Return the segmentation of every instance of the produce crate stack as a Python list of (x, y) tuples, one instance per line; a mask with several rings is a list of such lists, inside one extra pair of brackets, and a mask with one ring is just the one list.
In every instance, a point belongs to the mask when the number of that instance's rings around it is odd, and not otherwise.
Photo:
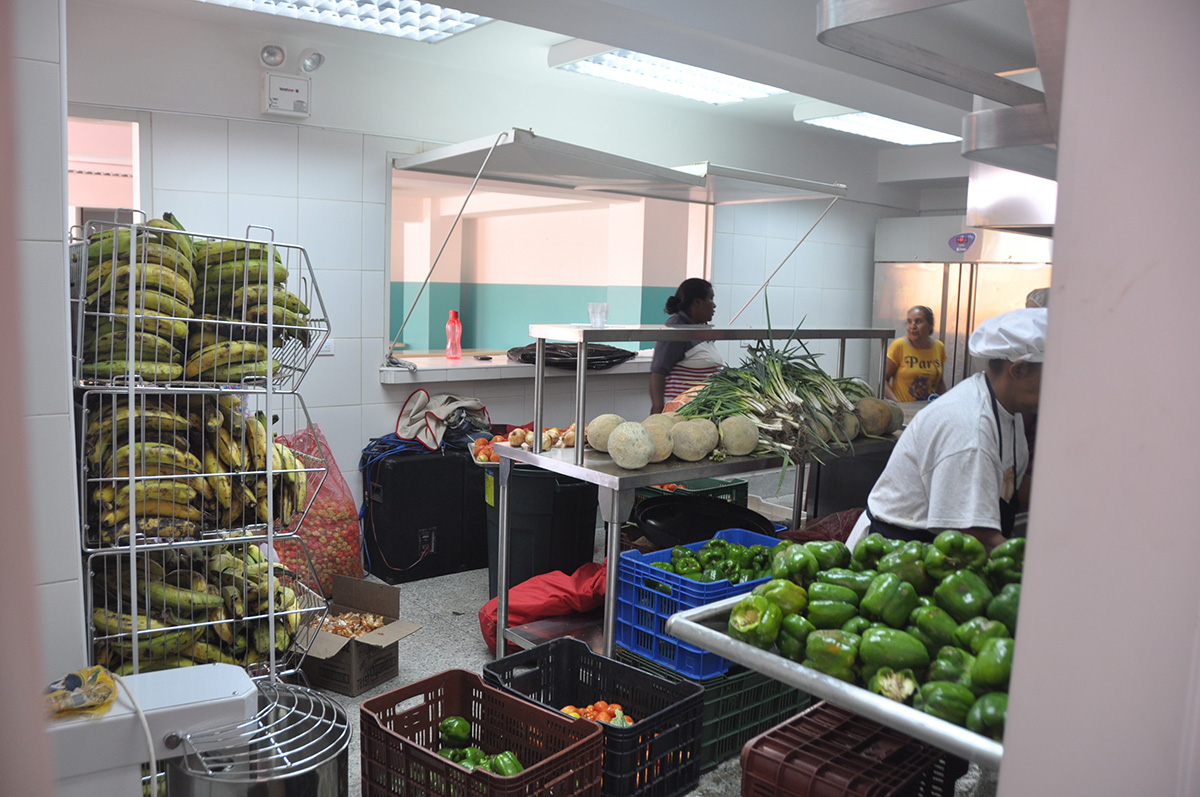
[[(296, 390), (331, 331), (306, 253), (299, 247), (258, 240), (190, 234), (170, 213), (138, 224), (87, 222), (83, 239), (71, 245), (72, 293), (80, 500), (93, 662), (127, 673), (216, 661), (242, 664), (256, 677), (296, 670), (325, 610), (325, 599), (305, 585), (317, 583), (302, 541), (297, 535), (328, 470), (321, 457), (292, 449), (287, 438), (313, 429), (307, 410)], [(271, 554), (301, 565), (301, 573), (283, 566)]]

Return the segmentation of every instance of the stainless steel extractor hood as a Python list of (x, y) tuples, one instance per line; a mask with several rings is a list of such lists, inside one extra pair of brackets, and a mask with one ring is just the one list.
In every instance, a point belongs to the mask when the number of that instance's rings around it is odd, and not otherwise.
[(393, 160), (394, 169), (467, 178), (479, 176), (488, 179), (582, 191), (598, 191), (640, 197), (712, 204), (846, 196), (846, 186), (721, 166), (705, 162), (681, 168), (663, 167), (535, 135), (531, 131), (515, 128), (500, 134)]

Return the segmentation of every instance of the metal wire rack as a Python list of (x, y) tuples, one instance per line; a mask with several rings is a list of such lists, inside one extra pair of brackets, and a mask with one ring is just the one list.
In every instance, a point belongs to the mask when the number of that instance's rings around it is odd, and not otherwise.
[(158, 218), (141, 224), (89, 221), (84, 228), (84, 239), (71, 247), (75, 345), (74, 377), (79, 386), (162, 384), (207, 387), (238, 385), (248, 389), (292, 389), (302, 380), (331, 331), (306, 251), (298, 246), (273, 242), (273, 233), (263, 227), (267, 240), (194, 234), (174, 229)]
[(103, 389), (80, 392), (77, 415), (79, 420), (80, 504), (84, 508), (82, 532), (83, 550), (90, 552), (118, 546), (163, 544), (175, 540), (220, 539), (246, 530), (265, 536), (268, 518), (274, 518), (274, 535), (296, 533), (326, 476), (327, 468), (323, 453), (314, 445), (311, 419), (302, 398), (296, 393), (263, 393), (241, 390), (207, 391), (148, 386), (134, 391)]
[[(197, 663), (218, 662), (244, 666), (252, 677), (283, 676), (297, 671), (328, 609), (320, 590), (301, 538), (277, 537), (270, 551), (253, 537), (232, 538), (219, 542), (176, 542), (167, 547), (101, 551), (88, 556), (86, 563), (89, 588), (87, 596), (92, 664), (102, 664), (119, 674), (190, 666)], [(298, 573), (271, 560), (281, 552), (305, 564), (308, 572)]]
[[(226, 784), (259, 783), (282, 780), (311, 773), (326, 774), (342, 782), (343, 794), (348, 777), (346, 754), (351, 732), (344, 708), (331, 698), (311, 689), (277, 682), (258, 682), (260, 711), (254, 717), (235, 725), (185, 734), (181, 739), (182, 757), (172, 761), (168, 768), (168, 791), (177, 783), (191, 783), (198, 779)], [(302, 792), (310, 794), (336, 792), (311, 788)]]

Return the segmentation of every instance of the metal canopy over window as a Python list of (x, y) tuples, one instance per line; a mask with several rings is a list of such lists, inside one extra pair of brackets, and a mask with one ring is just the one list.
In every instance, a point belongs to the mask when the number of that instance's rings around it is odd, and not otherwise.
[[(597, 191), (641, 197), (710, 204), (846, 196), (846, 186), (762, 173), (707, 163), (678, 168), (663, 167), (539, 136), (527, 130), (513, 128), (503, 134), (501, 141), (492, 152), (482, 175), (488, 179), (582, 191)], [(398, 170), (471, 178), (477, 176), (498, 136), (490, 136), (418, 154), (394, 159), (393, 167)]]

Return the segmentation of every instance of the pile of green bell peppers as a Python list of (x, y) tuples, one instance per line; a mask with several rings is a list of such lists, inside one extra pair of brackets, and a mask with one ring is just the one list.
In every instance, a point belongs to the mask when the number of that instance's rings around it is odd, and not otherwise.
[[(669, 562), (653, 562), (652, 566), (694, 580), (705, 583), (727, 580), (736, 585), (763, 578), (770, 574), (772, 549), (764, 545), (747, 546), (713, 538), (697, 550), (684, 546), (676, 546), (671, 550)], [(660, 591), (667, 591), (659, 581), (647, 586)]]
[(441, 746), (437, 753), (441, 756), (470, 770), (480, 769), (504, 776), (510, 776), (520, 773), (524, 769), (514, 753), (507, 750), (490, 756), (477, 746), (470, 745), (471, 728), (469, 720), (457, 715), (444, 718), (439, 724), (439, 739)]
[(951, 530), (938, 533), (932, 542), (899, 542), (871, 533), (851, 550), (839, 542), (780, 543), (770, 552), (769, 568), (772, 579), (744, 597), (730, 613), (729, 635), (762, 649), (772, 650), (797, 663), (1000, 741), (1003, 735), (1026, 542), (1014, 537), (989, 553), (974, 536)]

